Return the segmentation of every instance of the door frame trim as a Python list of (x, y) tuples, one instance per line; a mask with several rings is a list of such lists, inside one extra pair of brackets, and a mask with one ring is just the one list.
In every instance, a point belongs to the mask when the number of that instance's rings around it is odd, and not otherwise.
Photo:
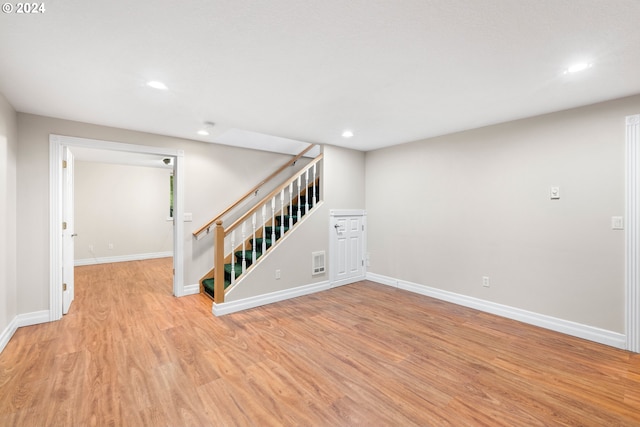
[(625, 214), (626, 218), (625, 237), (625, 321), (626, 349), (636, 353), (640, 353), (640, 114), (625, 117), (626, 130), (625, 145), (626, 153), (626, 171), (625, 175), (626, 185), (626, 198)]
[[(174, 218), (184, 218), (184, 150), (123, 143), (75, 137), (49, 134), (49, 183), (50, 187), (49, 196), (50, 211), (49, 238), (50, 245), (49, 252), (50, 261), (49, 314), (50, 321), (55, 321), (62, 318), (62, 236), (60, 229), (63, 220), (62, 209), (62, 155), (63, 147), (78, 147), (134, 153), (153, 154), (174, 159)], [(174, 275), (173, 292), (176, 297), (184, 296), (184, 221), (174, 221), (173, 251), (174, 261)]]
[(363, 267), (363, 276), (354, 279), (351, 283), (365, 279), (367, 271), (366, 253), (367, 245), (367, 215), (366, 210), (358, 209), (333, 209), (328, 213), (330, 214), (329, 227), (329, 263), (329, 279), (331, 288), (344, 285), (349, 283), (344, 283), (336, 284), (337, 248), (337, 240), (333, 222), (334, 218), (343, 217), (361, 217), (364, 228), (362, 232), (362, 252), (364, 264)]

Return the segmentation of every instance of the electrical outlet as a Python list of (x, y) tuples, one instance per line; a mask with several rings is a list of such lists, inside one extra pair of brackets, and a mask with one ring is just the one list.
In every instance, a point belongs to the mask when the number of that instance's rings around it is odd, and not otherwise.
[(482, 286), (485, 287), (490, 287), (490, 281), (488, 276), (483, 276), (482, 279)]
[(90, 252), (93, 252), (94, 251), (94, 247), (93, 245), (89, 245), (88, 248)]
[(108, 245), (108, 249), (112, 249), (114, 248), (114, 244), (113, 243), (109, 243)]
[(276, 270), (275, 271), (275, 279), (280, 279), (281, 277), (281, 271), (282, 270), (278, 269)]

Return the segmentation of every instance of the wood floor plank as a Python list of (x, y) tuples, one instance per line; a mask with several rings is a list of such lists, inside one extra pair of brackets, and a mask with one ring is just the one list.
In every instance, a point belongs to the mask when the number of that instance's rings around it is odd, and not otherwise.
[(217, 318), (211, 314), (211, 300), (205, 296), (172, 297), (172, 259), (76, 267), (76, 299), (62, 321), (20, 328), (0, 355), (0, 425), (42, 426), (492, 426), (640, 426), (640, 356), (631, 353), (370, 282), (362, 282)]

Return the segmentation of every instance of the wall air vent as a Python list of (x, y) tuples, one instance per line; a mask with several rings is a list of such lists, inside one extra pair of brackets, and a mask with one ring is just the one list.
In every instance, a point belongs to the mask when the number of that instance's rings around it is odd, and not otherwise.
[(312, 252), (312, 275), (317, 275), (325, 273), (326, 269), (325, 258), (325, 253), (324, 251)]

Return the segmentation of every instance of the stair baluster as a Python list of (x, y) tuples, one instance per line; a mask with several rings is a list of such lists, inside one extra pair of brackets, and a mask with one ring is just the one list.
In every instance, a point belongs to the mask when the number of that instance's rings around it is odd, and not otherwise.
[(292, 203), (293, 183), (289, 183), (289, 196), (288, 213), (289, 220), (288, 222), (290, 230), (293, 226), (293, 222)]
[(280, 220), (279, 233), (280, 237), (283, 237), (284, 233), (284, 229), (285, 225), (284, 221), (284, 217), (285, 205), (284, 207), (285, 193), (283, 188), (280, 195)]
[(308, 168), (305, 172), (305, 177), (306, 181), (305, 188), (305, 214), (309, 212), (309, 170)]
[(253, 229), (252, 236), (252, 247), (252, 264), (255, 264), (257, 258), (256, 255), (256, 246), (255, 242), (256, 236), (256, 222), (257, 224), (256, 217), (256, 212), (254, 212), (252, 216), (252, 231)]
[(271, 202), (271, 208), (272, 212), (271, 216), (272, 224), (272, 228), (271, 239), (272, 245), (276, 242), (275, 225), (275, 214), (276, 200), (276, 196), (274, 195)]
[[(231, 259), (231, 284), (235, 283), (235, 258), (232, 254)], [(235, 230), (232, 230), (231, 235), (231, 249), (235, 248)]]
[(301, 218), (301, 212), (300, 205), (301, 207), (300, 198), (301, 180), (301, 176), (298, 176), (297, 181), (297, 201), (298, 199), (297, 206), (297, 216), (298, 222)]
[(246, 258), (245, 254), (246, 254), (245, 250), (246, 232), (246, 222), (243, 222), (242, 225), (241, 229), (242, 241), (242, 260), (241, 265), (242, 269), (242, 273), (243, 275), (246, 271)]
[(263, 226), (262, 235), (262, 253), (264, 254), (266, 251), (266, 224), (267, 220), (266, 215), (266, 204), (262, 206), (262, 222)]
[(315, 204), (317, 201), (317, 181), (316, 168), (317, 164), (314, 164), (313, 167), (313, 185), (312, 190), (313, 188), (313, 195), (312, 193), (313, 199), (313, 203)]

